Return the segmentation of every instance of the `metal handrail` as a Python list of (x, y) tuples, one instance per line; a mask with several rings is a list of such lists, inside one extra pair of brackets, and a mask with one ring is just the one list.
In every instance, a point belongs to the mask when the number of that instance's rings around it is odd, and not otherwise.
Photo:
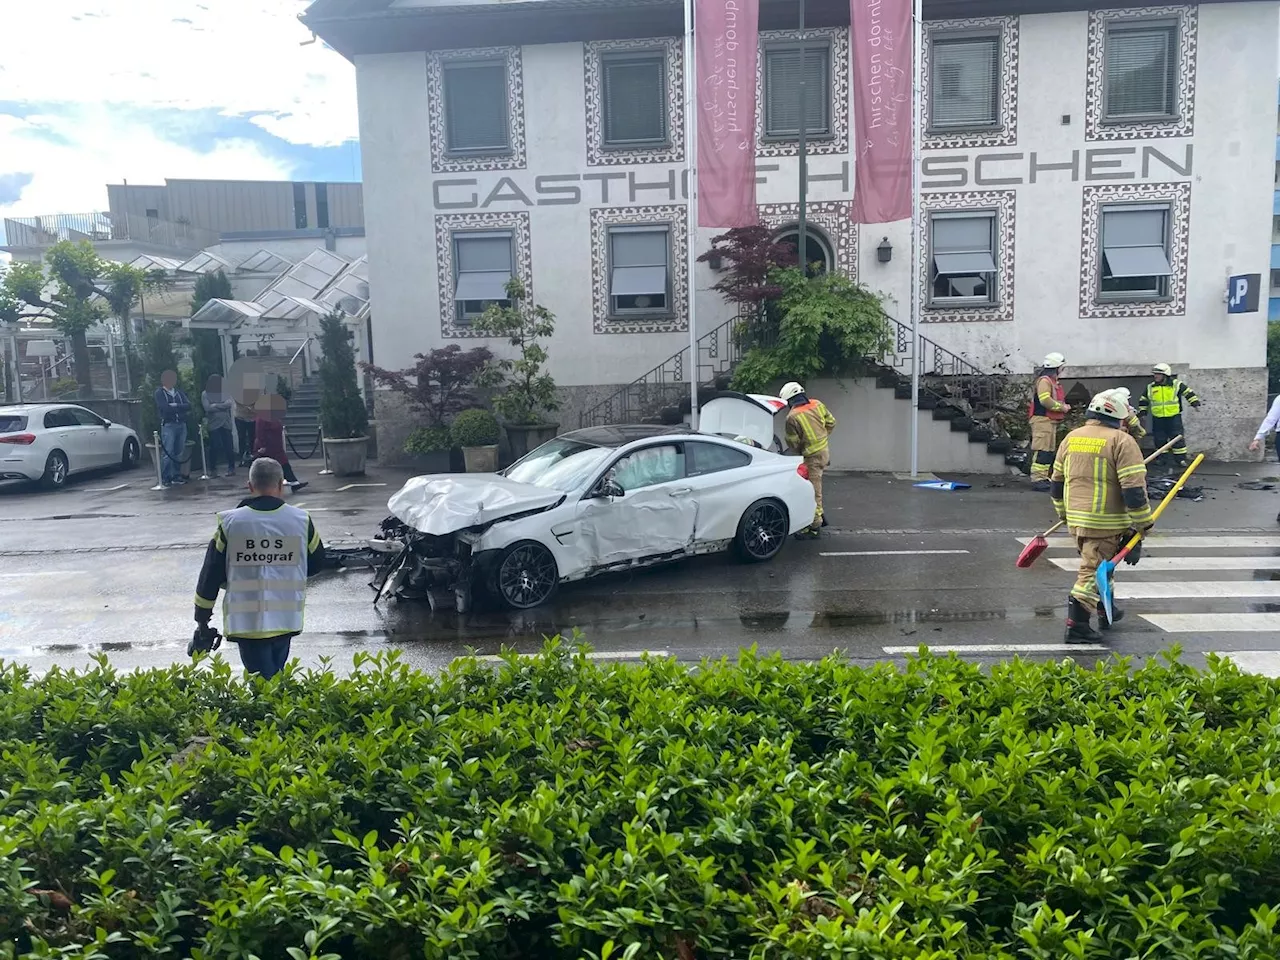
[(290, 366), (294, 363), (312, 341), (314, 337), (308, 336), (289, 361)]

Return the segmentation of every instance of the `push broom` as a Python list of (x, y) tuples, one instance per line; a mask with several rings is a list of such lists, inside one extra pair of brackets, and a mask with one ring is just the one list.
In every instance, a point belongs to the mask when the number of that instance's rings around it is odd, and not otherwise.
[[(1066, 520), (1060, 520), (1042, 534), (1032, 539), (1021, 552), (1016, 561), (1016, 567), (1023, 569), (1030, 568), (1048, 546), (1047, 538), (1065, 525)], [(1179, 434), (1154, 452), (1144, 460), (1144, 464), (1149, 464), (1169, 450), (1183, 438)]]
[[(1143, 532), (1137, 532), (1113, 559), (1100, 564), (1096, 573), (1096, 583), (1101, 600), (1104, 606), (1108, 621), (1112, 621), (1113, 607), (1113, 594), (1112, 577), (1117, 566), (1143, 538)], [(1156, 522), (1164, 510), (1175, 498), (1179, 491), (1204, 459), (1204, 454), (1199, 454), (1181, 476), (1152, 514), (1152, 526)]]

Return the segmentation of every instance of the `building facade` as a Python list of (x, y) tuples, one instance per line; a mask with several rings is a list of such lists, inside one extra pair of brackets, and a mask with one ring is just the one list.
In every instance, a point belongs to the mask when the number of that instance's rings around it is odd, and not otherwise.
[[(910, 221), (859, 227), (850, 220), (854, 158), (848, 1), (811, 0), (802, 58), (794, 2), (761, 0), (757, 123), (757, 200), (761, 222), (794, 235), (798, 209), (798, 132), (805, 122), (809, 147), (809, 253), (884, 295), (889, 314), (907, 324), (913, 273), (921, 283), (923, 335), (982, 370), (1026, 372), (1049, 350), (1067, 353), (1073, 375), (1101, 380), (1143, 377), (1155, 361), (1172, 363), (1207, 401), (1189, 425), (1195, 445), (1221, 457), (1240, 454), (1266, 404), (1265, 315), (1226, 315), (1226, 278), (1264, 270), (1271, 244), (1262, 208), (1275, 187), (1276, 142), (1257, 118), (1275, 109), (1277, 3), (1273, 0), (1146, 7), (1068, 0), (1047, 5), (1026, 0), (926, 0), (920, 258), (911, 263)], [(316, 0), (306, 22), (356, 64), (375, 343), (380, 357), (403, 357), (448, 343), (480, 344), (471, 322), (513, 273), (557, 318), (549, 369), (562, 389), (561, 427), (572, 428), (593, 405), (681, 350), (689, 341), (689, 301), (695, 297), (697, 334), (705, 338), (735, 315), (712, 287), (721, 276), (703, 262), (690, 271), (683, 253), (688, 232), (682, 10), (677, 0), (464, 0)], [(701, 251), (722, 230), (696, 228)], [(797, 109), (800, 76), (808, 89), (806, 117)]]
[(1278, 103), (1277, 111), (1275, 167), (1272, 218), (1272, 238), (1270, 279), (1269, 320), (1274, 321), (1280, 320), (1280, 83), (1278, 83), (1277, 99)]

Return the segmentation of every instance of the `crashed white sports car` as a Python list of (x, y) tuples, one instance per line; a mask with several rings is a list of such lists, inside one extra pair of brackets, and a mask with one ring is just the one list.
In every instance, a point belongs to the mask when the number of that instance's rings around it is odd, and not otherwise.
[(786, 405), (775, 398), (736, 395), (709, 402), (702, 413), (702, 430), (646, 425), (588, 428), (565, 434), (542, 445), (499, 474), (433, 475), (412, 478), (388, 501), (393, 517), (384, 522), (378, 549), (394, 555), (380, 578), (379, 596), (425, 597), (434, 603), (432, 587), (452, 587), (457, 608), (464, 613), (477, 586), (511, 608), (526, 609), (545, 603), (561, 583), (733, 548), (745, 562), (772, 560), (789, 537), (812, 522), (816, 503), (802, 459), (769, 450), (777, 445), (773, 416)]

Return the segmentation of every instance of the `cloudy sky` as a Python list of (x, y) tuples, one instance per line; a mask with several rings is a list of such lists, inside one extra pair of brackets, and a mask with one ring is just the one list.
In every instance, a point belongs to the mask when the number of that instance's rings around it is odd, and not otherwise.
[(360, 177), (354, 73), (347, 61), (318, 42), (302, 46), (311, 35), (297, 20), (307, 0), (0, 0), (0, 33), (4, 38), (0, 62), (0, 216), (87, 212), (106, 209), (106, 182), (159, 183), (165, 178), (280, 178), (348, 180)]

